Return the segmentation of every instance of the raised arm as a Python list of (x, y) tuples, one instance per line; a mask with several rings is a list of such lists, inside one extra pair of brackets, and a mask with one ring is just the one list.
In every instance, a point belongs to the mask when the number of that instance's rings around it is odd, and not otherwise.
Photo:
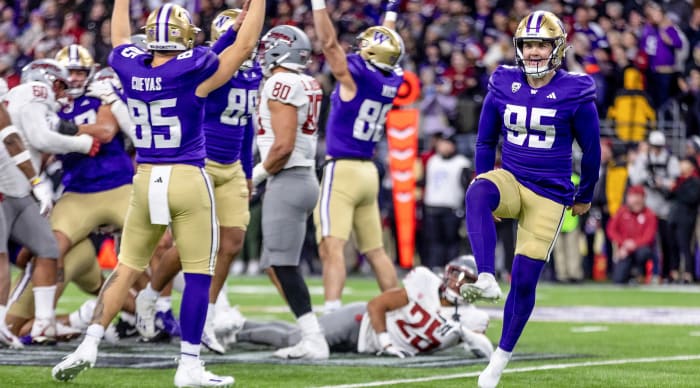
[(130, 44), (131, 32), (129, 10), (129, 0), (116, 0), (113, 9), (111, 21), (111, 36), (112, 46), (115, 47), (126, 44)]
[(393, 30), (396, 30), (396, 26), (397, 14), (400, 6), (401, 0), (388, 0), (386, 7), (386, 12), (384, 16), (384, 20), (382, 25)]
[(210, 77), (199, 85), (196, 91), (196, 95), (200, 97), (205, 97), (212, 91), (217, 89), (229, 80), (239, 68), (243, 62), (249, 58), (251, 53), (256, 46), (262, 29), (265, 15), (265, 0), (248, 0), (243, 8), (245, 14), (245, 18), (238, 32), (237, 37), (234, 43), (219, 54), (220, 63), (215, 73)]
[(357, 86), (349, 70), (345, 52), (337, 39), (337, 33), (331, 20), (324, 0), (312, 0), (313, 15), (315, 31), (321, 43), (325, 59), (329, 66), (334, 76), (341, 85), (341, 97), (345, 100), (352, 99), (357, 91)]

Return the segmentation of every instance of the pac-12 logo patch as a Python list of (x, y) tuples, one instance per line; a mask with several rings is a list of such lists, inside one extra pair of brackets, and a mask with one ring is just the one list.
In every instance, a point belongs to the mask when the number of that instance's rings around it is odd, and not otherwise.
[(513, 82), (511, 86), (512, 93), (516, 93), (521, 87), (521, 83), (517, 82)]

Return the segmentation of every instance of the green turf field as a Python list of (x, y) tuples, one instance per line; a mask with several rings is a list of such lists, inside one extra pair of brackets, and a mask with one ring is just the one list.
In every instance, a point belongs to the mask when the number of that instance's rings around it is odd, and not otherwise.
[[(501, 381), (502, 387), (698, 387), (700, 364), (700, 288), (663, 286), (624, 288), (594, 284), (570, 286), (543, 283), (539, 287), (535, 313), (516, 349), (516, 354), (526, 355), (527, 360), (512, 361)], [(207, 352), (202, 356), (218, 374), (234, 374), (238, 387), (262, 387), (383, 386), (397, 384), (413, 387), (476, 387), (476, 374), (485, 366), (483, 362), (468, 360), (460, 348), (448, 353), (407, 361), (384, 358), (334, 355), (328, 363), (276, 362), (269, 357), (270, 351), (245, 351), (233, 349), (224, 361)], [(56, 383), (51, 380), (49, 366), (0, 366), (0, 387), (171, 387), (174, 369), (136, 369), (96, 368), (85, 372), (71, 383)], [(282, 300), (264, 277), (230, 279), (229, 298), (248, 317), (254, 319), (292, 319)], [(376, 283), (370, 278), (351, 278), (348, 282), (344, 302), (367, 300), (377, 293)], [(494, 317), (487, 333), (495, 344), (500, 335), (502, 305), (486, 305)], [(60, 311), (67, 312), (76, 308), (85, 298), (74, 288), (70, 288), (59, 306)], [(48, 355), (42, 362), (47, 365), (58, 360), (65, 350), (78, 344), (40, 350)], [(315, 306), (322, 304), (320, 279), (311, 278), (309, 282)], [(168, 346), (154, 349), (154, 354), (176, 357), (177, 341)], [(0, 357), (6, 363), (22, 354), (1, 350)], [(114, 352), (114, 347), (104, 346), (105, 353)], [(455, 361), (464, 365), (436, 367), (442, 365), (455, 365)]]

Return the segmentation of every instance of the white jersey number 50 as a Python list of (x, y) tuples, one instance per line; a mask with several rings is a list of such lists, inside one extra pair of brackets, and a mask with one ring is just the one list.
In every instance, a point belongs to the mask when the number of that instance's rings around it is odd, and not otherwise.
[(506, 108), (504, 112), (503, 119), (504, 124), (509, 130), (507, 133), (507, 141), (518, 145), (523, 146), (527, 139), (527, 146), (532, 148), (547, 149), (551, 149), (555, 141), (556, 129), (554, 125), (547, 125), (541, 124), (542, 117), (554, 118), (557, 111), (553, 109), (537, 108), (533, 107), (530, 112), (528, 124), (528, 108), (525, 106), (506, 104)]
[[(134, 143), (135, 147), (140, 148), (150, 148), (154, 142), (156, 148), (176, 148), (180, 147), (182, 134), (180, 119), (176, 116), (162, 116), (162, 109), (167, 108), (172, 108), (176, 106), (176, 98), (157, 100), (147, 103), (139, 100), (128, 98), (127, 103), (132, 121), (141, 129), (139, 137), (138, 130)], [(167, 134), (152, 134), (152, 126), (168, 128)]]

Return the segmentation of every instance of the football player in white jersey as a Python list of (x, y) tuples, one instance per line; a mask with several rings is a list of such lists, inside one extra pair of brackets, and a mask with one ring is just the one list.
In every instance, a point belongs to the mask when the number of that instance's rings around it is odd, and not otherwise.
[(319, 111), (322, 95), (321, 87), (315, 79), (303, 73), (307, 66), (311, 53), (311, 44), (305, 33), (294, 26), (283, 25), (272, 28), (261, 40), (259, 56), (265, 77), (258, 112), (259, 128), (256, 141), (261, 154), (261, 161), (253, 170), (253, 187), (268, 178), (263, 204), (262, 224), (263, 242), (262, 262), (264, 266), (272, 268), (287, 301), (302, 331), (302, 339), (296, 346), (282, 349), (275, 353), (277, 357), (288, 358), (326, 359), (329, 355), (329, 350), (316, 317), (312, 311), (309, 291), (298, 267), (308, 218), (314, 208), (319, 192), (318, 182), (314, 171)]
[[(99, 150), (100, 141), (87, 134), (71, 136), (61, 134), (61, 122), (56, 113), (60, 101), (64, 99), (69, 82), (67, 69), (54, 60), (44, 59), (31, 62), (22, 71), (22, 83), (6, 94), (4, 98), (12, 123), (27, 146), (27, 154), (35, 170), (40, 172), (42, 164), (42, 153), (62, 154), (76, 152), (94, 156)], [(58, 248), (47, 220), (40, 215), (50, 212), (51, 202), (43, 203), (40, 212), (26, 211), (27, 207), (37, 207), (26, 188), (7, 197), (3, 204), (5, 215), (14, 226), (10, 236), (35, 254), (36, 258), (32, 280), (34, 284), (35, 310), (35, 320), (30, 334), (35, 342), (53, 341), (55, 334), (55, 316), (53, 306), (56, 289)]]
[[(31, 183), (31, 191), (34, 196), (44, 207), (48, 207), (52, 200), (52, 192), (48, 182), (42, 182), (38, 177), (30, 159), (29, 154), (15, 127), (11, 125), (10, 117), (3, 104), (0, 103), (0, 137), (5, 147), (0, 149), (0, 201), (2, 201), (2, 193), (10, 194), (16, 191), (20, 195), (25, 192), (30, 186), (27, 182)], [(7, 243), (10, 233), (1, 205), (0, 207), (0, 343), (15, 349), (23, 347), (22, 343), (9, 329), (5, 321), (10, 285), (10, 275)], [(17, 174), (21, 171), (26, 179)]]
[[(319, 321), (332, 351), (345, 351), (393, 356), (401, 358), (434, 352), (462, 344), (466, 350), (476, 357), (488, 358), (493, 351), (493, 346), (485, 334), (489, 321), (488, 314), (467, 303), (459, 294), (459, 286), (476, 280), (476, 265), (473, 256), (463, 256), (449, 262), (442, 279), (425, 267), (417, 267), (404, 278), (404, 287), (387, 290), (367, 303), (362, 302), (349, 304), (322, 316)], [(240, 342), (249, 342), (281, 347), (299, 340), (301, 333), (295, 326), (285, 322), (253, 322), (246, 319), (243, 324), (225, 337)]]

